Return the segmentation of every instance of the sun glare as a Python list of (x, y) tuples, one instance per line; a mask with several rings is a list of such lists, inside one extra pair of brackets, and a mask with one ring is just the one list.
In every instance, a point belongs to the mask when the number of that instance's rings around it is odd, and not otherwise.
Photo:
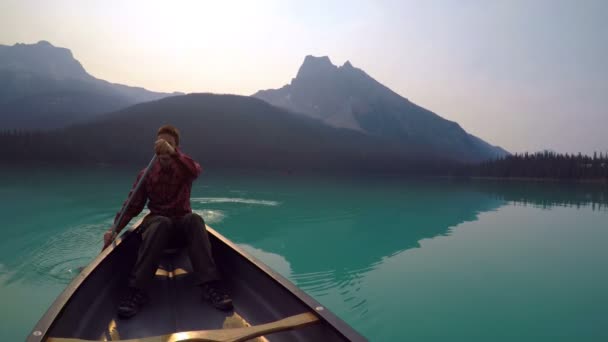
[(138, 10), (128, 11), (132, 13), (140, 13), (134, 20), (133, 24), (130, 28), (151, 43), (156, 42), (162, 42), (166, 44), (170, 44), (171, 48), (184, 49), (199, 47), (207, 45), (220, 46), (224, 45), (232, 39), (242, 35), (246, 35), (256, 31), (264, 22), (259, 20), (259, 14), (263, 14), (266, 8), (251, 2), (219, 1), (181, 1), (176, 3), (155, 1), (142, 6), (133, 4), (130, 6), (138, 6)]

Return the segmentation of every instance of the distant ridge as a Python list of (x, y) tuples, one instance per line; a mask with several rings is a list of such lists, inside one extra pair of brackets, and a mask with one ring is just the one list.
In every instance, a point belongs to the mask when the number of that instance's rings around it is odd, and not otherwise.
[(15, 161), (44, 161), (63, 164), (76, 163), (92, 163), (111, 164), (130, 163), (145, 164), (149, 159), (158, 126), (169, 123), (178, 127), (182, 134), (182, 149), (204, 164), (214, 168), (263, 169), (278, 170), (285, 172), (337, 171), (344, 173), (393, 172), (402, 174), (427, 172), (429, 166), (435, 168), (447, 162), (431, 151), (421, 154), (418, 149), (404, 147), (357, 131), (329, 126), (319, 120), (292, 113), (256, 98), (247, 96), (204, 94), (191, 94), (164, 98), (159, 100), (137, 104), (114, 113), (102, 115), (88, 122), (44, 133), (30, 134), (0, 134), (0, 144), (5, 148), (0, 160)]
[(339, 67), (333, 64), (327, 56), (317, 57), (308, 55), (290, 83), (278, 89), (259, 90), (253, 96), (285, 109), (321, 120), (330, 126), (358, 131), (368, 135), (400, 143), (404, 146), (416, 146), (421, 152), (430, 151), (442, 151), (443, 157), (463, 161), (478, 161), (490, 159), (509, 154), (504, 149), (491, 145), (480, 139), (469, 134), (456, 123), (445, 119), (434, 113), (411, 102), (375, 80), (362, 70), (355, 67), (348, 61)]
[(181, 93), (170, 94), (149, 91), (143, 88), (111, 83), (91, 76), (75, 58), (69, 49), (54, 46), (47, 41), (42, 40), (35, 44), (16, 44), (12, 46), (0, 45), (0, 128), (5, 129), (51, 129), (65, 126), (70, 123), (89, 119), (99, 114), (114, 111), (136, 103), (154, 100)]

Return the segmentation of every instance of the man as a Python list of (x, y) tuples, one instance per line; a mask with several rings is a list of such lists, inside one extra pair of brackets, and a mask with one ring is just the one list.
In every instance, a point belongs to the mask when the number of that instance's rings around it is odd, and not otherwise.
[[(130, 194), (132, 199), (128, 207), (124, 208), (125, 212), (121, 222), (115, 222), (117, 233), (125, 227), (131, 219), (141, 213), (147, 201), (150, 213), (144, 220), (140, 229), (141, 242), (138, 252), (138, 257), (129, 279), (129, 291), (127, 297), (119, 304), (118, 313), (121, 318), (133, 317), (148, 299), (145, 290), (155, 274), (164, 250), (168, 247), (168, 241), (184, 241), (190, 258), (197, 284), (201, 286), (204, 298), (217, 308), (223, 310), (232, 310), (232, 301), (219, 284), (220, 278), (211, 252), (211, 248), (203, 218), (192, 212), (190, 205), (190, 196), (192, 183), (201, 173), (201, 166), (179, 149), (180, 132), (173, 126), (166, 125), (159, 128), (154, 148), (158, 157), (137, 192), (133, 193), (136, 185), (146, 170), (140, 172)], [(104, 235), (104, 249), (110, 244), (114, 237), (109, 229)], [(115, 219), (119, 219), (120, 211)]]

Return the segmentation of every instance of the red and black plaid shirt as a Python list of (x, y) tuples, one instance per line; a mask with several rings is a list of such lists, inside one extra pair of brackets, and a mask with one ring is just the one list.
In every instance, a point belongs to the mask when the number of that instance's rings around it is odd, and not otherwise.
[[(122, 220), (118, 225), (117, 231), (122, 230), (132, 218), (140, 214), (147, 202), (151, 214), (172, 217), (178, 217), (191, 213), (190, 198), (192, 183), (201, 173), (201, 166), (188, 156), (176, 148), (176, 152), (169, 167), (163, 169), (159, 162), (154, 163), (144, 182), (136, 193), (134, 194), (130, 204), (126, 210)], [(145, 172), (144, 168), (138, 175), (129, 195), (130, 197), (139, 180)], [(120, 212), (116, 214), (115, 221), (119, 218)], [(124, 208), (126, 204), (126, 200), (122, 207)]]

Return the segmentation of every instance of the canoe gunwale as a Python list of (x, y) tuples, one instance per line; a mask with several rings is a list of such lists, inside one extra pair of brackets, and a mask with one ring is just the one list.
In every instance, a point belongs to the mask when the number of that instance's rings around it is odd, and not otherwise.
[[(323, 321), (337, 333), (349, 341), (368, 341), (349, 325), (291, 282), (262, 262), (248, 253), (212, 228), (207, 225), (206, 228), (209, 233), (236, 253), (245, 261), (253, 265), (261, 272), (288, 291), (313, 313)], [(140, 220), (119, 237), (116, 242), (104, 250), (88, 265), (77, 275), (56, 299), (35, 326), (27, 337), (26, 342), (37, 342), (44, 341), (49, 338), (48, 333), (59, 316), (81, 286), (107, 257), (123, 242), (132, 236), (139, 227), (142, 220)]]
[(55, 300), (35, 326), (27, 337), (26, 342), (33, 342), (44, 341), (49, 337), (47, 335), (53, 324), (66, 306), (81, 286), (87, 279), (98, 267), (123, 241), (131, 236), (135, 230), (139, 228), (140, 220), (119, 237), (115, 238), (115, 243), (113, 243), (104, 250), (76, 276)]
[(254, 265), (260, 270), (291, 293), (295, 297), (299, 299), (304, 305), (309, 307), (310, 311), (317, 315), (339, 334), (349, 341), (368, 341), (349, 325), (309, 295), (300, 289), (287, 279), (259, 260), (248, 253), (212, 228), (207, 225), (208, 232), (241, 256), (246, 261)]

